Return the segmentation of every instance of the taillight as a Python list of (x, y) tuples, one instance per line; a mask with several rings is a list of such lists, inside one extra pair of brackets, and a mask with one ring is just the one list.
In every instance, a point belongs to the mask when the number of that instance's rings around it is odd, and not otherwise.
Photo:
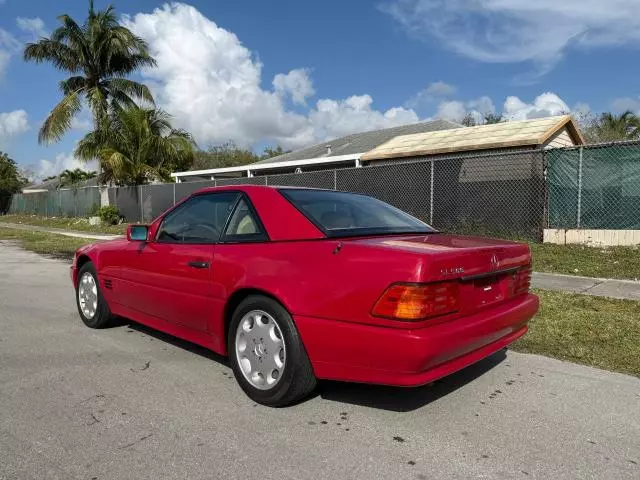
[(524, 294), (529, 292), (531, 280), (532, 270), (531, 265), (527, 265), (517, 270), (514, 276), (514, 280), (513, 293), (515, 295)]
[(454, 312), (458, 309), (459, 297), (459, 285), (453, 281), (418, 285), (402, 284), (396, 284), (389, 287), (375, 304), (371, 313), (373, 316), (404, 320), (414, 321)]

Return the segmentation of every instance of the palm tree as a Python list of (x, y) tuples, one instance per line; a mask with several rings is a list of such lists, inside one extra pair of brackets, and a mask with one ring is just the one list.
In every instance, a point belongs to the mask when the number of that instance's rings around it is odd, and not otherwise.
[(86, 161), (96, 158), (100, 161), (103, 169), (100, 180), (105, 183), (112, 182), (118, 185), (141, 185), (154, 180), (171, 181), (170, 173), (177, 170), (187, 170), (194, 160), (195, 144), (190, 134), (183, 130), (174, 129), (171, 125), (169, 115), (160, 110), (135, 106), (122, 107), (115, 105), (104, 127), (88, 133), (78, 144), (75, 151), (75, 156)]
[(83, 98), (92, 112), (95, 126), (99, 126), (107, 117), (110, 107), (114, 105), (133, 105), (136, 98), (153, 104), (153, 98), (147, 86), (125, 78), (130, 74), (144, 67), (155, 66), (156, 62), (149, 54), (147, 43), (119, 24), (112, 5), (101, 11), (94, 11), (93, 0), (90, 0), (88, 17), (81, 26), (67, 14), (57, 17), (61, 24), (48, 38), (42, 38), (36, 43), (27, 44), (24, 51), (24, 60), (39, 63), (48, 62), (71, 76), (59, 84), (64, 97), (52, 110), (41, 127), (38, 138), (39, 143), (51, 143), (59, 140), (70, 127), (73, 117), (80, 112)]
[(88, 172), (79, 168), (73, 170), (67, 169), (60, 173), (59, 178), (60, 180), (59, 187), (74, 187), (82, 182), (96, 177), (97, 173), (93, 171)]
[(601, 114), (591, 127), (592, 131), (590, 135), (595, 141), (604, 142), (639, 139), (640, 133), (640, 118), (634, 113), (630, 111), (626, 111), (618, 116), (609, 112)]

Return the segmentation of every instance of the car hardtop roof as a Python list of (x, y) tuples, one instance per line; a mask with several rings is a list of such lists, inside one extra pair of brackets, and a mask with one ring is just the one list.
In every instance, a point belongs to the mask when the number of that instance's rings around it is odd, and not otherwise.
[(201, 189), (194, 192), (192, 195), (196, 195), (211, 192), (234, 191), (241, 191), (248, 192), (254, 190), (272, 190), (287, 189), (306, 190), (329, 191), (336, 191), (331, 189), (311, 188), (307, 187), (271, 185), (267, 186), (263, 185), (244, 185), (241, 184), (237, 185), (231, 185), (207, 187)]

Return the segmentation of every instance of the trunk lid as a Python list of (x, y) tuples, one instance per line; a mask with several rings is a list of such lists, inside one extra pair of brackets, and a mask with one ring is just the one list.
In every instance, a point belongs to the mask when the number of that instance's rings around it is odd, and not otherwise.
[(418, 256), (419, 267), (413, 274), (411, 281), (421, 283), (452, 281), (459, 283), (460, 313), (468, 313), (501, 302), (521, 293), (528, 291), (531, 272), (531, 254), (527, 244), (487, 238), (462, 236), (445, 234), (429, 234), (424, 235), (367, 238), (358, 239), (353, 241), (378, 249), (389, 249), (389, 254), (402, 252)]
[(388, 249), (392, 252), (405, 252), (417, 255), (423, 258), (424, 262), (421, 271), (421, 278), (415, 281), (429, 282), (460, 278), (470, 278), (496, 272), (518, 268), (530, 264), (531, 257), (528, 245), (522, 243), (479, 237), (473, 237), (445, 234), (429, 234), (412, 236), (380, 237), (354, 240), (372, 247)]

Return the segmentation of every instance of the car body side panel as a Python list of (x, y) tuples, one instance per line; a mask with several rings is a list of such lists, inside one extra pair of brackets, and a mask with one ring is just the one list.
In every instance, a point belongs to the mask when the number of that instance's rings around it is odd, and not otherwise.
[(386, 255), (382, 252), (365, 247), (351, 247), (345, 244), (341, 249), (338, 241), (325, 240), (319, 241), (218, 245), (215, 252), (212, 294), (216, 311), (212, 317), (218, 318), (227, 298), (239, 289), (252, 288), (266, 292), (280, 300), (292, 314), (318, 317), (360, 323), (390, 325), (390, 320), (371, 317), (369, 313), (375, 302), (390, 283), (398, 281), (412, 282), (418, 280), (421, 269), (419, 256), (405, 255)]

